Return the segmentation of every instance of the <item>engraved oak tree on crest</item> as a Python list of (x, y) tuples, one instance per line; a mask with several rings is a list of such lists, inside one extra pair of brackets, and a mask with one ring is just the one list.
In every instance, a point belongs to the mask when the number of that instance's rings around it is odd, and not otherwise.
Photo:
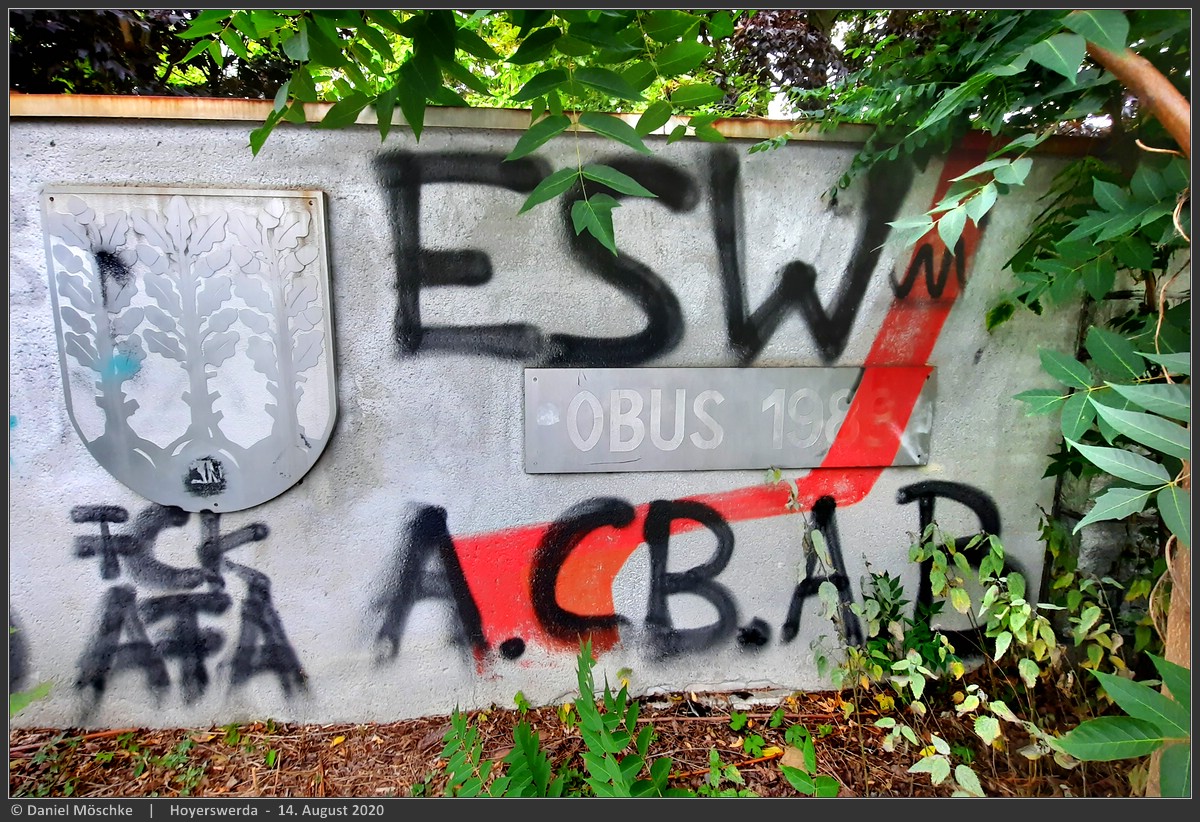
[(155, 303), (145, 307), (145, 319), (151, 326), (144, 333), (148, 350), (179, 363), (188, 375), (188, 390), (182, 395), (192, 414), (188, 429), (166, 448), (172, 457), (191, 442), (205, 442), (233, 457), (238, 449), (219, 428), (223, 414), (214, 407), (220, 393), (209, 387), (218, 367), (235, 354), (239, 333), (230, 328), (238, 318), (238, 309), (224, 305), (232, 298), (231, 278), (222, 272), (230, 262), (231, 250), (217, 245), (225, 240), (227, 217), (224, 213), (194, 214), (183, 197), (173, 196), (162, 213), (138, 208), (132, 212), (133, 227), (151, 243), (138, 247), (138, 258), (147, 270), (144, 278), (145, 290)]
[(241, 323), (258, 335), (250, 338), (246, 349), (255, 369), (267, 378), (267, 390), (274, 400), (263, 406), (273, 421), (271, 435), (253, 448), (286, 472), (308, 462), (312, 445), (299, 420), (298, 412), (308, 371), (317, 366), (324, 348), (323, 313), (319, 296), (319, 279), (307, 273), (319, 254), (315, 245), (305, 242), (311, 228), (309, 213), (288, 210), (282, 201), (274, 198), (256, 216), (235, 210), (230, 216), (229, 229), (239, 242), (232, 252), (238, 271), (233, 280), (235, 292), (248, 306), (240, 311)]
[(104, 431), (88, 445), (108, 457), (119, 455), (129, 459), (152, 459), (157, 447), (135, 434), (128, 422), (138, 408), (137, 401), (126, 396), (123, 385), (139, 372), (146, 354), (141, 337), (136, 332), (143, 319), (143, 308), (130, 306), (138, 288), (132, 269), (137, 254), (129, 246), (129, 225), (125, 213), (116, 212), (101, 218), (78, 197), (65, 197), (61, 210), (47, 214), (47, 226), (51, 241), (51, 253), (57, 265), (53, 285), (56, 293), (66, 355), (95, 373), (96, 404), (104, 414)]

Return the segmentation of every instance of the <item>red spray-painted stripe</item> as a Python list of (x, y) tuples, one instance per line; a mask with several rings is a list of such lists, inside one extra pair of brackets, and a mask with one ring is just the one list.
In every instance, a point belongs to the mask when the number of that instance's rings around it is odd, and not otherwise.
[[(937, 299), (931, 295), (922, 276), (903, 300), (894, 298), (865, 362), (864, 375), (842, 426), (822, 466), (796, 481), (800, 508), (808, 511), (819, 498), (831, 495), (842, 509), (867, 497), (883, 469), (843, 467), (866, 462), (890, 465), (922, 387), (931, 370), (926, 364), (958, 294), (958, 281), (951, 275)], [(513, 637), (545, 647), (567, 647), (541, 631), (532, 606), (531, 573), (535, 551), (549, 524), (543, 523), (454, 538), (455, 547), (469, 587), (480, 612), (489, 648)], [(621, 529), (606, 527), (594, 531), (577, 546), (563, 566), (558, 579), (557, 600), (562, 607), (580, 615), (603, 615), (613, 613), (612, 584), (621, 567), (641, 544), (648, 503), (637, 506), (633, 522)], [(689, 497), (713, 507), (730, 523), (788, 514), (788, 488), (763, 484), (726, 492)], [(952, 180), (981, 161), (979, 150), (959, 150), (948, 156), (932, 201), (942, 199)], [(979, 231), (971, 224), (962, 233), (966, 271), (979, 241)], [(935, 261), (940, 261), (947, 248), (934, 230), (917, 245), (931, 244)], [(873, 423), (881, 434), (870, 444), (853, 435)], [(674, 523), (673, 534), (701, 526), (687, 520)], [(596, 650), (602, 650), (616, 638), (594, 637)], [(903, 365), (924, 368), (888, 368)]]

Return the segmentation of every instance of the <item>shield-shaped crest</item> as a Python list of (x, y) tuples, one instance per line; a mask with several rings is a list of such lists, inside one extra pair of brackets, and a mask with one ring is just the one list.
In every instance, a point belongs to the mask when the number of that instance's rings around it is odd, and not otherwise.
[(43, 191), (42, 208), (50, 284), (66, 402), (72, 422), (92, 455), (118, 480), (152, 501), (193, 511), (235, 512), (275, 498), (300, 480), (315, 463), (329, 439), (336, 415), (334, 355), (324, 201), (322, 192), (98, 187), (51, 187)]

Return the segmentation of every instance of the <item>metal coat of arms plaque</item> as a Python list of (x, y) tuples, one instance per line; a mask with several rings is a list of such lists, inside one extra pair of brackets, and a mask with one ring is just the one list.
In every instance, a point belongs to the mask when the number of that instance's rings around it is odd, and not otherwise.
[(322, 454), (336, 418), (335, 371), (324, 197), (321, 192), (67, 186), (44, 189), (42, 207), (50, 284), (66, 402), (71, 420), (93, 457), (118, 480), (152, 501), (193, 511), (229, 512), (249, 508), (278, 496), (300, 480)]

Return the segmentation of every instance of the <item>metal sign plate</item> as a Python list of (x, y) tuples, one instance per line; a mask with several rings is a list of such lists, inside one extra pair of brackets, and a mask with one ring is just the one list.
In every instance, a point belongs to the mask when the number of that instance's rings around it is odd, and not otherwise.
[(235, 512), (272, 499), (300, 480), (321, 454), (332, 430), (336, 411), (333, 340), (324, 200), (321, 192), (65, 186), (46, 188), (41, 199), (50, 285), (68, 413), (90, 453), (117, 479), (152, 501), (193, 511)]
[[(932, 367), (676, 368), (541, 368), (524, 370), (525, 464), (526, 473), (682, 471), (818, 467), (829, 463), (834, 440), (840, 444), (834, 461), (838, 467), (914, 466), (928, 463), (935, 381)], [(871, 372), (871, 391), (847, 418), (867, 371)]]

